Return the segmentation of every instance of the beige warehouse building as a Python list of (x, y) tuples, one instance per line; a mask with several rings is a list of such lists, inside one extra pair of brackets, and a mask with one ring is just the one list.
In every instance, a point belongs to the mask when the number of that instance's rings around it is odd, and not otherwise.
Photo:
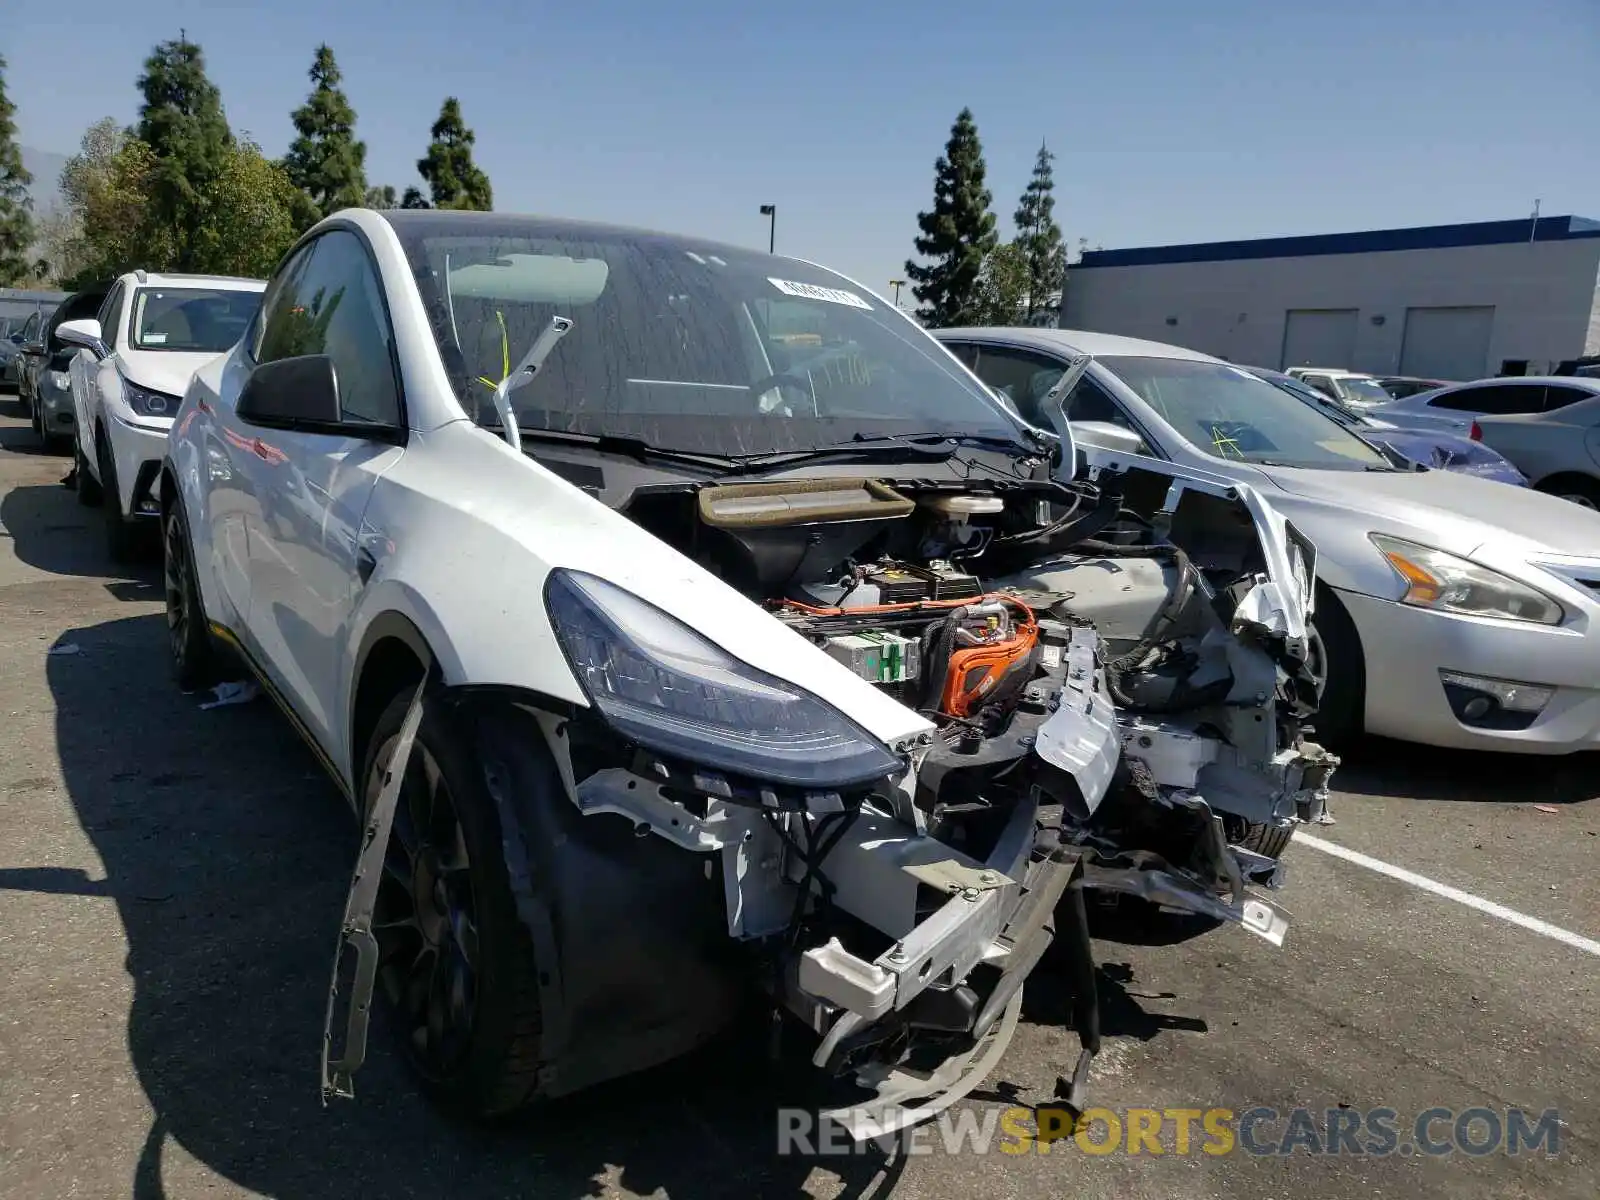
[(1281, 368), (1308, 365), (1449, 379), (1468, 379), (1497, 374), (1543, 374), (1586, 355), (1600, 354), (1600, 222), (1570, 215), (1469, 224), (1089, 252), (1071, 269), (1060, 326), (1172, 342), (1244, 364)]

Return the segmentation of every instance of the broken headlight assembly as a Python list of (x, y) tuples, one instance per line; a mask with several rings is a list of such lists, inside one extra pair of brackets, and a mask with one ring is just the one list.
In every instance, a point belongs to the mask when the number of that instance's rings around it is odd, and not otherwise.
[(1406, 586), (1400, 602), (1458, 615), (1516, 620), (1554, 626), (1561, 624), (1566, 614), (1556, 600), (1513, 578), (1460, 557), (1411, 542), (1374, 533), (1368, 536)]
[(902, 761), (841, 713), (812, 694), (739, 661), (687, 625), (631, 593), (594, 576), (556, 570), (546, 585), (546, 600), (554, 631), (573, 671), (597, 712), (623, 737), (660, 754), (747, 778), (803, 788), (841, 788), (871, 782), (899, 771)]

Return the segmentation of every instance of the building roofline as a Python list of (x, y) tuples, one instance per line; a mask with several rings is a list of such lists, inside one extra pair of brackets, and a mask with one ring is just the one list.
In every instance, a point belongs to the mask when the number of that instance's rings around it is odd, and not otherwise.
[(1571, 215), (1540, 217), (1536, 226), (1532, 217), (1510, 220), (1317, 235), (1256, 239), (1105, 250), (1084, 252), (1075, 269), (1311, 256), (1445, 248), (1600, 238), (1600, 221)]

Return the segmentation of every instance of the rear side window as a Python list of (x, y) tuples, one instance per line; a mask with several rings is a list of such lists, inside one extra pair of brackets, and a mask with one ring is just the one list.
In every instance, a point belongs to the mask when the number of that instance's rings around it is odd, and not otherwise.
[(1493, 415), (1511, 415), (1541, 412), (1544, 405), (1543, 386), (1535, 384), (1508, 384), (1468, 388), (1444, 393), (1428, 402), (1430, 408)]
[(1553, 385), (1546, 387), (1544, 411), (1553, 411), (1581, 401), (1592, 399), (1597, 393), (1593, 391), (1568, 385)]

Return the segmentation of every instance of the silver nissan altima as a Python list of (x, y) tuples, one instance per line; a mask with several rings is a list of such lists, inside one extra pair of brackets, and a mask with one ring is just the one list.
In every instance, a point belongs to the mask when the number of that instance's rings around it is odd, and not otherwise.
[(1334, 742), (1360, 730), (1431, 745), (1559, 755), (1600, 746), (1600, 614), (1600, 515), (1540, 492), (1409, 464), (1233, 364), (1175, 346), (1097, 333), (1035, 328), (937, 330), (935, 335), (1030, 422), (1048, 427), (1047, 408), (1063, 403), (1081, 453), (1102, 467), (1135, 464), (1142, 458), (1171, 461), (1257, 488), (1318, 547), (1315, 622), (1321, 637), (1325, 682), (1317, 723), (1319, 738)]

